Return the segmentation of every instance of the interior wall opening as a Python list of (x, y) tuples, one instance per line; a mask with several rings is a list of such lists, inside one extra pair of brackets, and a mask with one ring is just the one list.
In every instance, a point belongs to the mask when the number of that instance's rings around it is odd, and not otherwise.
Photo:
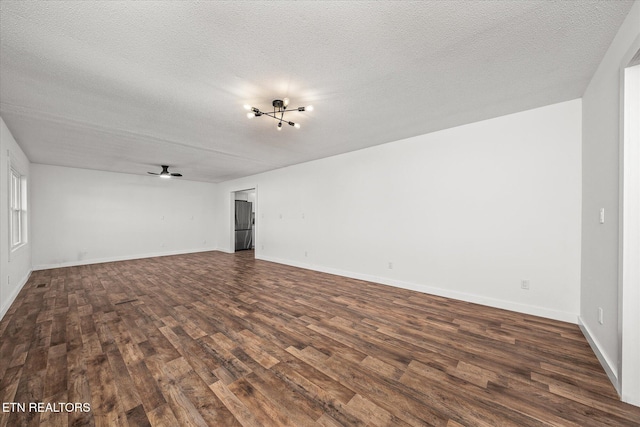
[(251, 188), (232, 192), (231, 204), (232, 206), (232, 247), (233, 252), (244, 251), (254, 251), (256, 242), (256, 221), (257, 193), (255, 188)]
[(640, 50), (637, 50), (632, 59), (623, 71), (623, 119), (622, 128), (623, 132), (621, 162), (621, 178), (622, 198), (620, 229), (621, 252), (620, 263), (619, 313), (620, 355), (619, 365), (620, 371), (620, 393), (623, 401), (640, 406), (640, 334)]

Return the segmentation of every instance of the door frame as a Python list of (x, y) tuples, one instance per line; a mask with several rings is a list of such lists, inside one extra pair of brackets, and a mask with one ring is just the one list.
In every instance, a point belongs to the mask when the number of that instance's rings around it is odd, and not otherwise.
[(229, 232), (229, 253), (235, 253), (235, 197), (237, 192), (255, 191), (255, 216), (256, 220), (253, 226), (255, 235), (254, 250), (254, 256), (258, 247), (257, 243), (259, 239), (258, 226), (258, 211), (259, 207), (258, 200), (258, 187), (257, 184), (252, 186), (243, 186), (243, 188), (231, 190), (229, 194), (229, 224), (228, 228)]
[(640, 115), (640, 40), (638, 36), (622, 61), (620, 80), (621, 84), (620, 121), (620, 213), (619, 229), (618, 330), (619, 339), (618, 382), (617, 387), (623, 401), (640, 407), (640, 367), (638, 363), (640, 359), (640, 197), (640, 124), (637, 119)]

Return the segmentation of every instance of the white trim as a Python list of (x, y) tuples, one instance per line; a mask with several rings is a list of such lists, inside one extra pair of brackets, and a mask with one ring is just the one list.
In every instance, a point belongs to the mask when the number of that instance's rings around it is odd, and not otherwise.
[(517, 312), (551, 319), (576, 324), (578, 317), (578, 313), (566, 312), (548, 309), (543, 307), (534, 306), (472, 294), (454, 291), (439, 287), (403, 281), (327, 267), (303, 263), (265, 256), (256, 254), (255, 258), (258, 259), (326, 273), (377, 283), (381, 284), (454, 299)]
[(206, 248), (170, 251), (151, 253), (141, 254), (103, 258), (89, 259), (50, 264), (33, 265), (33, 271), (43, 270), (55, 268), (69, 267), (94, 264), (132, 260), (157, 257), (195, 253), (215, 251), (219, 251), (218, 247), (210, 247)]
[(600, 346), (597, 340), (588, 327), (579, 315), (578, 320), (578, 325), (589, 344), (606, 373), (619, 395), (620, 393), (619, 384), (616, 366), (616, 364), (612, 361), (600, 350)]
[(621, 69), (621, 91), (620, 174), (619, 269), (619, 311), (618, 315), (619, 353), (618, 367), (619, 371), (617, 387), (623, 401), (640, 406), (640, 366), (638, 362), (640, 355), (640, 205), (640, 135), (640, 125), (637, 118), (640, 113), (640, 99), (637, 94), (640, 87), (640, 64), (632, 64), (633, 58), (637, 58), (640, 51), (640, 36), (635, 39), (625, 57)]
[(26, 274), (21, 281), (19, 285), (15, 287), (11, 294), (4, 302), (3, 300), (3, 305), (0, 309), (0, 320), (2, 320), (20, 292), (29, 280), (32, 270), (29, 270)]

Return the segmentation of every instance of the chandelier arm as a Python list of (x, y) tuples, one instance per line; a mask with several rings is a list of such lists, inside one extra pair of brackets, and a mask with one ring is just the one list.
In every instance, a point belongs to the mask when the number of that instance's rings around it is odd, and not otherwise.
[[(266, 112), (258, 111), (261, 115), (270, 117), (276, 120), (281, 121), (285, 121), (283, 117), (278, 117), (272, 113)], [(290, 110), (293, 111), (297, 111), (295, 110)]]

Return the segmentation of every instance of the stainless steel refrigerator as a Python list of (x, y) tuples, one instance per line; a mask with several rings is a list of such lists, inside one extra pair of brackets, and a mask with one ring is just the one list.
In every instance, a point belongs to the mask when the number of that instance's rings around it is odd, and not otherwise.
[(247, 201), (235, 200), (235, 251), (251, 249), (253, 245), (252, 238), (252, 203)]

